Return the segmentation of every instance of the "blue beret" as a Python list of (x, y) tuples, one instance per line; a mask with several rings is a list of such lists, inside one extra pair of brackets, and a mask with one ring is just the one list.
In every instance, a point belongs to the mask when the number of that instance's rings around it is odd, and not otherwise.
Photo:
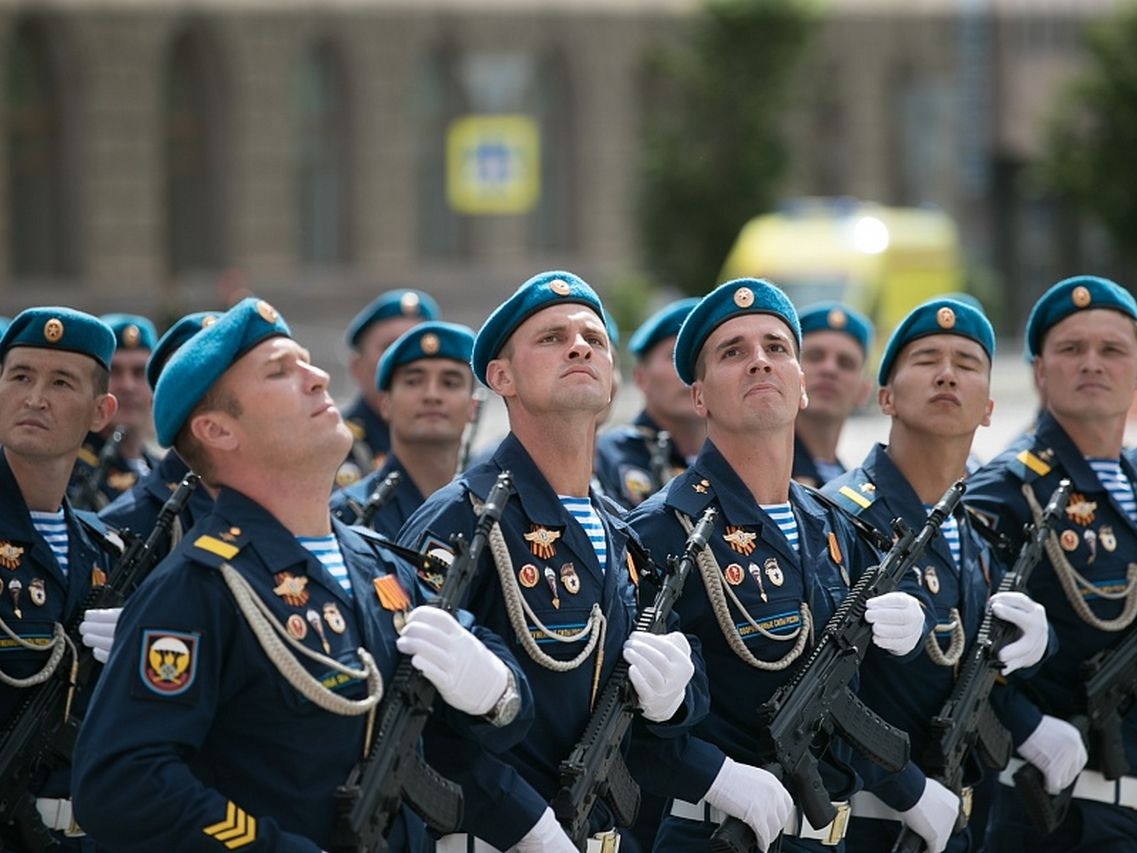
[(795, 308), (782, 290), (764, 279), (742, 278), (723, 283), (701, 299), (691, 311), (680, 328), (675, 345), (674, 360), (677, 373), (684, 384), (691, 385), (695, 380), (695, 365), (700, 351), (709, 336), (719, 325), (736, 316), (759, 313), (776, 316), (788, 326), (799, 349), (801, 344), (801, 328)]
[(1042, 295), (1032, 309), (1026, 324), (1026, 342), (1028, 359), (1037, 356), (1041, 351), (1043, 337), (1048, 330), (1064, 318), (1081, 309), (1113, 309), (1137, 320), (1137, 302), (1127, 290), (1110, 280), (1094, 276), (1075, 276), (1058, 282)]
[(137, 349), (154, 350), (158, 336), (154, 324), (148, 319), (139, 315), (120, 313), (102, 315), (101, 319), (111, 328), (115, 335), (116, 341), (116, 349), (125, 349), (130, 350)]
[(3, 334), (11, 323), (11, 319), (6, 316), (0, 315), (0, 336), (4, 335)]
[(939, 297), (928, 301), (914, 308), (894, 330), (887, 343), (878, 370), (878, 381), (881, 386), (887, 384), (892, 366), (901, 349), (910, 342), (919, 338), (939, 334), (952, 334), (972, 339), (981, 345), (989, 359), (993, 359), (995, 352), (995, 337), (993, 329), (985, 314), (970, 303), (947, 297)]
[(346, 331), (346, 341), (353, 349), (357, 347), (360, 335), (373, 323), (390, 318), (403, 317), (418, 318), (422, 320), (437, 320), (440, 313), (438, 303), (428, 294), (419, 290), (405, 289), (397, 289), (380, 294), (351, 320)]
[(249, 297), (242, 300), (192, 336), (192, 345), (178, 347), (169, 357), (159, 375), (153, 399), (153, 414), (158, 442), (169, 447), (194, 408), (229, 367), (252, 348), (268, 338), (280, 336), (291, 337), (289, 328), (273, 307), (259, 298)]
[(177, 321), (164, 333), (153, 348), (146, 366), (146, 379), (152, 390), (156, 388), (159, 376), (165, 364), (171, 356), (182, 344), (205, 326), (210, 324), (220, 317), (221, 312), (206, 312), (189, 313)]
[(871, 321), (861, 313), (842, 303), (829, 301), (816, 303), (802, 308), (799, 313), (799, 319), (803, 336), (815, 331), (835, 331), (845, 333), (856, 341), (865, 354), (870, 350), (874, 330)]
[(476, 336), (471, 357), (471, 364), (474, 374), (482, 383), (486, 385), (486, 370), (490, 361), (496, 357), (509, 337), (524, 321), (537, 312), (556, 303), (578, 303), (591, 308), (604, 323), (607, 330), (610, 322), (597, 294), (589, 285), (576, 275), (563, 271), (547, 271), (534, 276), (520, 286), (517, 291), (490, 315)]
[(419, 324), (405, 332), (385, 350), (377, 365), (376, 386), (380, 391), (389, 389), (395, 369), (414, 361), (425, 358), (445, 358), (468, 364), (471, 356), (474, 340), (473, 330), (463, 325), (436, 321)]
[(113, 331), (98, 317), (66, 307), (51, 306), (29, 308), (17, 315), (0, 338), (0, 359), (12, 348), (20, 346), (68, 351), (87, 355), (108, 370), (115, 347), (115, 336)]
[(674, 301), (665, 306), (647, 319), (638, 327), (629, 340), (628, 349), (636, 358), (641, 359), (659, 342), (678, 334), (679, 329), (689, 313), (700, 301), (697, 296)]

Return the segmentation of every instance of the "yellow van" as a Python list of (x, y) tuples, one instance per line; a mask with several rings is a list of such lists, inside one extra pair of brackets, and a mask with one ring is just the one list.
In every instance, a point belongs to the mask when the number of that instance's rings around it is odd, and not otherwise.
[(779, 212), (757, 215), (743, 227), (720, 273), (720, 282), (739, 277), (762, 277), (781, 286), (798, 308), (822, 300), (840, 300), (868, 315), (875, 325), (878, 352), (896, 324), (915, 306), (936, 295), (963, 290), (964, 280), (958, 233), (953, 221), (940, 209), (888, 207), (850, 199), (804, 199), (787, 202)]

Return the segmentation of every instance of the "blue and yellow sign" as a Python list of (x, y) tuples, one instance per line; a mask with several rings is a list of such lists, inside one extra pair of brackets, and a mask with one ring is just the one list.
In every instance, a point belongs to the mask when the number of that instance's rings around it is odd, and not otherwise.
[(532, 209), (538, 199), (540, 190), (540, 164), (539, 133), (535, 120), (525, 115), (473, 115), (457, 119), (450, 124), (447, 140), (447, 197), (452, 210), (465, 214), (522, 214)]

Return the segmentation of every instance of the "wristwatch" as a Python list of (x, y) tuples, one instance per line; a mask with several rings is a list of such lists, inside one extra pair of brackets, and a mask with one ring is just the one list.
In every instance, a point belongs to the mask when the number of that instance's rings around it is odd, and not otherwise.
[(513, 672), (507, 670), (507, 681), (505, 689), (495, 704), (483, 717), (494, 727), (503, 727), (511, 723), (516, 717), (520, 709), (521, 698)]

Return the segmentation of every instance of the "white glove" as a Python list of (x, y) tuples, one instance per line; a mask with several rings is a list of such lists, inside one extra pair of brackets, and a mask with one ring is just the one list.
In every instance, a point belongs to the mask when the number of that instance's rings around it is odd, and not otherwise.
[(399, 651), (411, 657), (411, 663), (434, 685), (445, 702), (460, 711), (473, 715), (488, 713), (507, 688), (508, 670), (504, 663), (446, 611), (432, 606), (420, 606), (411, 611), (407, 618), (405, 627), (396, 644)]
[(924, 839), (928, 853), (941, 853), (946, 847), (951, 837), (958, 815), (961, 803), (960, 798), (943, 785), (927, 777), (925, 790), (917, 802), (908, 810), (899, 812), (900, 816), (905, 824)]
[(913, 650), (924, 636), (925, 616), (923, 608), (917, 599), (906, 593), (894, 591), (871, 597), (866, 604), (865, 618), (872, 626), (873, 644), (895, 655), (902, 656)]
[(1049, 637), (1049, 628), (1045, 608), (1021, 592), (1001, 592), (991, 596), (989, 603), (994, 616), (1019, 628), (1021, 636), (998, 651), (998, 659), (1004, 663), (1003, 675), (1007, 675), (1017, 669), (1028, 668), (1039, 662), (1046, 651)]
[(105, 663), (108, 659), (112, 647), (118, 619), (122, 611), (121, 607), (104, 609), (89, 609), (84, 612), (84, 616), (79, 626), (83, 644), (93, 650), (93, 656), (101, 663)]
[(794, 802), (789, 792), (775, 776), (760, 768), (736, 762), (728, 757), (705, 795), (705, 799), (713, 806), (745, 822), (755, 832), (759, 849), (764, 851), (782, 831), (794, 809)]
[(551, 809), (546, 808), (539, 820), (511, 849), (511, 853), (579, 853), (577, 848), (557, 821)]
[(681, 632), (658, 635), (635, 630), (624, 643), (623, 655), (629, 664), (629, 678), (636, 691), (643, 716), (651, 722), (662, 722), (670, 719), (683, 703), (686, 686), (694, 672), (689, 642)]
[(1066, 721), (1045, 714), (1035, 730), (1018, 748), (1020, 755), (1041, 770), (1045, 777), (1047, 792), (1056, 795), (1071, 784), (1086, 764), (1088, 757), (1081, 735), (1075, 727)]

